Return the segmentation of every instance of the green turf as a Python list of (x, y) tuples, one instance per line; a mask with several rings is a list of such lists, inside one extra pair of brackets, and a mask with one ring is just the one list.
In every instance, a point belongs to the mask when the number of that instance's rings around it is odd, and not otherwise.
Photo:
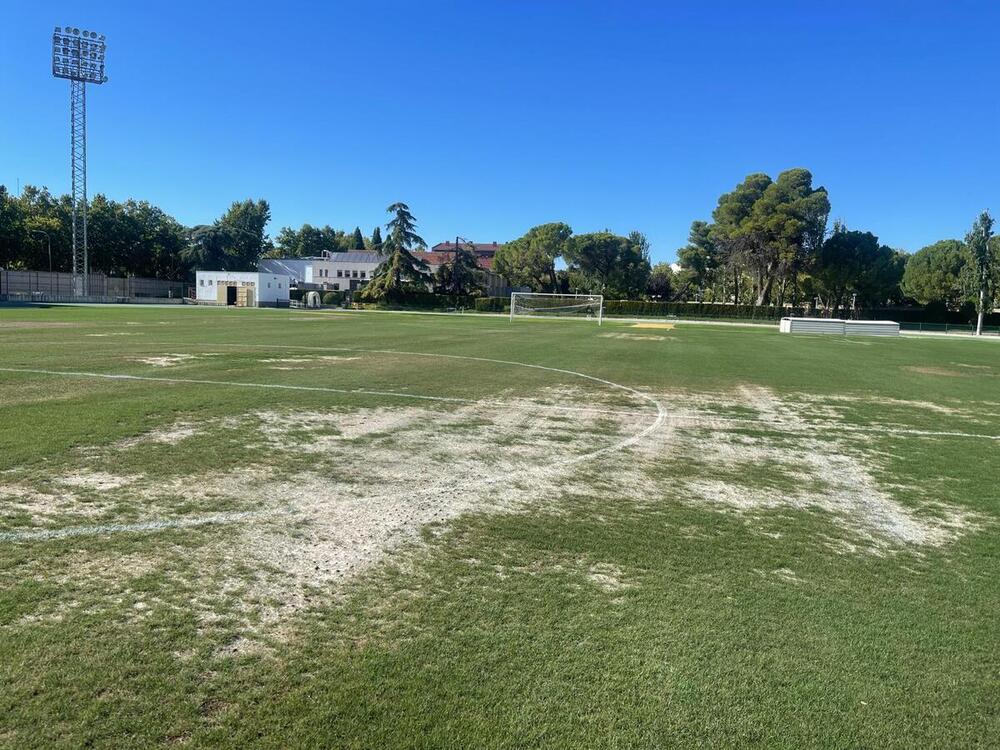
[[(1000, 492), (994, 475), (1000, 446), (1000, 346), (998, 342), (911, 337), (881, 340), (786, 336), (772, 329), (678, 324), (674, 330), (633, 330), (628, 324), (395, 314), (132, 307), (0, 308), (0, 367), (207, 381), (231, 385), (50, 375), (0, 370), (0, 747), (144, 747), (182, 744), (230, 747), (989, 747), (1000, 737)], [(561, 413), (503, 432), (471, 468), (453, 457), (502, 423), (502, 407), (449, 422), (466, 400), (546, 400), (571, 388), (575, 406), (637, 411), (637, 426), (653, 418), (649, 400), (563, 372), (425, 354), (458, 355), (569, 370), (641, 390), (677, 416), (646, 442), (575, 464), (555, 486), (511, 472), (525, 505), (503, 511), (473, 504), (466, 512), (431, 523), (358, 574), (303, 590), (304, 606), (274, 625), (262, 613), (282, 606), (261, 580), (283, 581), (281, 565), (255, 567), (246, 552), (251, 521), (45, 539), (4, 538), (3, 534), (263, 510), (269, 500), (252, 490), (193, 496), (189, 485), (214, 476), (262, 476), (278, 494), (306, 478), (330, 507), (378, 488), (385, 456), (429, 461), (442, 476), (486, 470), (509, 451), (559, 457), (609, 442), (615, 419)], [(826, 507), (784, 502), (800, 490), (820, 495), (854, 480), (779, 455), (819, 445), (871, 472), (860, 496), (879, 492), (928, 528), (959, 515), (965, 527), (934, 544), (868, 536)], [(314, 415), (390, 414), (418, 408), (426, 412), (422, 427), (382, 425), (357, 435)], [(739, 496), (774, 498), (742, 510), (691, 492), (690, 486), (729, 487)], [(140, 479), (125, 487), (67, 486), (62, 479), (89, 472)], [(266, 520), (292, 544), (312, 533), (308, 516)], [(180, 423), (198, 428), (167, 443), (142, 438)], [(266, 433), (271, 413), (304, 416), (276, 435)], [(168, 354), (201, 355), (161, 368), (138, 360)], [(768, 397), (791, 422), (763, 424)], [(302, 386), (302, 390), (242, 387), (238, 384)], [(160, 488), (154, 500), (128, 488)], [(422, 402), (406, 394), (461, 400)], [(498, 487), (480, 487), (484, 504)], [(415, 480), (403, 469), (395, 484)]]

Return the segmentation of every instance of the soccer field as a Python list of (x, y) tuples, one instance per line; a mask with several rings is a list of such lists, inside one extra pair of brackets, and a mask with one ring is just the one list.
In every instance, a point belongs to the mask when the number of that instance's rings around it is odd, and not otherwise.
[(990, 746), (1000, 734), (1000, 489), (1000, 341), (911, 337), (884, 339), (781, 335), (774, 329), (677, 324), (674, 328), (489, 317), (127, 306), (0, 309), (0, 746), (19, 747), (511, 747), (823, 746), (838, 747)]

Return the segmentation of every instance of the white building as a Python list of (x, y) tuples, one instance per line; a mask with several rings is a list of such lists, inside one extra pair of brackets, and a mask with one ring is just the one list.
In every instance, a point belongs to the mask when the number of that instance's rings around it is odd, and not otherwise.
[(280, 274), (249, 272), (205, 271), (196, 271), (196, 299), (199, 304), (212, 304), (245, 307), (279, 307), (288, 305), (290, 280), (289, 276)]
[(362, 251), (329, 253), (322, 257), (298, 258), (262, 259), (257, 267), (263, 273), (285, 274), (290, 277), (297, 286), (308, 288), (312, 285), (322, 289), (336, 291), (354, 290), (362, 286), (373, 277), (377, 268), (384, 258), (376, 253)]

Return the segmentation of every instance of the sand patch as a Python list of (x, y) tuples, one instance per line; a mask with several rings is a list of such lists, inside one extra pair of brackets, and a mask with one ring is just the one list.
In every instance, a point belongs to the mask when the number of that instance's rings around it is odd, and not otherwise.
[(110, 490), (114, 490), (142, 479), (141, 475), (132, 475), (122, 476), (111, 474), (106, 472), (85, 470), (79, 473), (60, 477), (55, 480), (58, 484), (76, 488), (92, 490), (100, 492)]
[(633, 334), (622, 332), (609, 332), (598, 334), (598, 337), (622, 340), (643, 341), (663, 341), (669, 339), (667, 337), (656, 335), (645, 335)]
[(134, 358), (134, 361), (151, 366), (158, 367), (171, 367), (195, 360), (199, 356), (192, 354), (173, 353), (156, 356)]
[(38, 321), (0, 321), (0, 329), (33, 329), (56, 328), (65, 328), (82, 327), (83, 323), (65, 322), (58, 322), (54, 321), (50, 322)]
[(215, 353), (209, 352), (207, 353), (192, 354), (186, 353), (167, 353), (162, 355), (132, 358), (133, 361), (155, 367), (173, 367), (194, 361), (203, 358), (209, 357), (222, 356), (222, 353)]
[(994, 369), (992, 366), (984, 365), (978, 365), (954, 362), (951, 363), (951, 364), (958, 367), (980, 371), (985, 372), (990, 372)]
[(617, 593), (624, 589), (632, 587), (632, 584), (625, 581), (625, 577), (622, 571), (618, 566), (607, 563), (597, 563), (590, 566), (586, 574), (587, 579), (603, 591), (607, 593)]
[(272, 365), (267, 369), (282, 370), (312, 369), (333, 363), (361, 360), (361, 356), (325, 355), (305, 356), (261, 359), (260, 363)]
[(175, 445), (182, 441), (202, 433), (203, 425), (188, 421), (182, 421), (143, 433), (137, 436), (118, 441), (112, 447), (116, 449), (127, 449), (146, 444)]
[[(824, 432), (808, 420), (799, 407), (764, 388), (743, 387), (732, 397), (735, 402), (756, 411), (761, 434), (749, 435), (733, 431), (746, 429), (738, 423), (686, 421), (682, 415), (673, 415), (678, 423), (688, 423), (677, 431), (673, 453), (695, 464), (694, 477), (681, 481), (689, 500), (742, 513), (786, 507), (827, 512), (832, 520), (865, 540), (867, 550), (878, 552), (894, 546), (940, 546), (979, 526), (974, 514), (939, 503), (924, 503), (921, 509), (902, 504), (874, 479), (874, 457), (855, 436)], [(719, 476), (713, 476), (712, 466), (719, 468)]]
[(99, 516), (106, 512), (110, 506), (104, 499), (83, 498), (71, 489), (41, 490), (22, 485), (9, 484), (0, 486), (0, 513), (13, 515), (26, 514), (30, 519), (32, 524), (46, 524), (57, 518), (62, 519), (70, 518), (91, 519)]
[(947, 377), (961, 377), (965, 374), (957, 370), (953, 370), (945, 368), (933, 366), (902, 366), (904, 370), (920, 374)]
[(635, 323), (630, 327), (641, 329), (653, 329), (672, 330), (676, 327), (674, 323)]

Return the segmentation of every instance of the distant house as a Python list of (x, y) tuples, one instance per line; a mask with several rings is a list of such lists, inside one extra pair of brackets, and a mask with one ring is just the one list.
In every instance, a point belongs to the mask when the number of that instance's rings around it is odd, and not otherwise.
[[(495, 242), (489, 243), (465, 243), (464, 245), (467, 249), (471, 244), (473, 253), (478, 257), (487, 258), (492, 259), (502, 245)], [(445, 252), (450, 253), (455, 251), (455, 244), (451, 242), (441, 242), (430, 248), (430, 252)]]
[[(509, 296), (511, 289), (510, 285), (505, 279), (494, 272), (493, 267), (495, 255), (502, 245), (495, 241), (490, 243), (461, 243), (464, 248), (472, 251), (476, 258), (477, 264), (484, 272), (486, 291), (487, 296), (497, 296), (504, 297)], [(417, 254), (431, 266), (431, 270), (435, 273), (441, 265), (451, 262), (456, 248), (455, 242), (448, 241), (435, 244), (428, 252)]]
[[(512, 291), (508, 281), (493, 271), (494, 255), (499, 246), (495, 243), (490, 244), (476, 243), (474, 252), (478, 266), (483, 272), (486, 291), (486, 295), (492, 297), (508, 297)], [(436, 273), (441, 266), (451, 262), (454, 258), (455, 246), (452, 242), (436, 244), (429, 252), (415, 252), (414, 255), (428, 263), (432, 272)]]
[(261, 259), (259, 268), (262, 272), (286, 274), (291, 277), (298, 288), (338, 291), (356, 290), (368, 282), (373, 276), (383, 257), (373, 252), (358, 251), (326, 253), (321, 257)]
[[(374, 252), (355, 251), (351, 252), (328, 252), (319, 257), (287, 258), (267, 258), (260, 260), (259, 272), (286, 275), (297, 288), (337, 291), (355, 290), (365, 285), (374, 275), (384, 257)], [(500, 245), (493, 243), (476, 243), (473, 251), (479, 268), (483, 270), (487, 296), (508, 297), (512, 290), (507, 281), (493, 271), (494, 257)], [(414, 256), (425, 261), (433, 273), (454, 259), (455, 243), (445, 242), (436, 244), (430, 251), (414, 251)]]

